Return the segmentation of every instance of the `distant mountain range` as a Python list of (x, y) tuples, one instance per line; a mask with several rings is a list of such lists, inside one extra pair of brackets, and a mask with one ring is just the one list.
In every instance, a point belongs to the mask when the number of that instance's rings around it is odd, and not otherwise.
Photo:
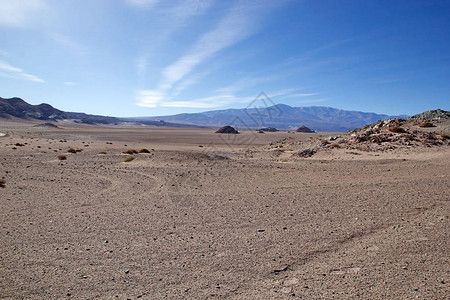
[(8, 99), (0, 98), (0, 118), (35, 119), (45, 121), (51, 121), (72, 120), (79, 123), (90, 124), (113, 124), (132, 123), (156, 126), (179, 127), (220, 127), (224, 125), (230, 125), (235, 127), (239, 130), (250, 128), (273, 127), (279, 129), (292, 130), (304, 125), (316, 131), (346, 131), (366, 125), (381, 120), (397, 117), (407, 117), (405, 116), (393, 116), (355, 111), (349, 111), (326, 107), (293, 107), (282, 104), (275, 105), (263, 108), (233, 109), (211, 111), (199, 113), (181, 114), (157, 117), (121, 118), (86, 114), (82, 113), (66, 112), (57, 109), (48, 104), (32, 105), (19, 98), (12, 98)]
[(263, 108), (233, 109), (211, 111), (200, 113), (180, 114), (169, 116), (137, 118), (132, 119), (137, 121), (162, 120), (175, 123), (193, 124), (203, 126), (220, 127), (218, 126), (229, 125), (236, 127), (240, 130), (247, 128), (273, 127), (278, 129), (293, 130), (305, 125), (311, 129), (317, 131), (346, 131), (357, 128), (382, 120), (398, 117), (404, 118), (408, 116), (390, 116), (382, 114), (370, 113), (355, 111), (349, 111), (328, 107), (293, 107), (283, 104), (279, 104)]

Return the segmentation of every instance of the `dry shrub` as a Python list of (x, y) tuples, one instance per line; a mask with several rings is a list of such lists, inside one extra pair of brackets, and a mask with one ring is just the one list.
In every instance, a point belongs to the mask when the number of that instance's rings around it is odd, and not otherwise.
[(69, 153), (76, 153), (81, 152), (84, 150), (82, 149), (78, 149), (70, 148), (66, 151)]
[(5, 187), (6, 185), (6, 180), (2, 178), (0, 180), (0, 187)]
[(137, 154), (138, 152), (137, 151), (133, 149), (130, 149), (123, 152), (125, 154), (131, 154), (129, 155), (133, 154)]
[(25, 145), (21, 143), (16, 143), (15, 146), (22, 147)]
[(102, 151), (97, 154), (102, 155), (108, 154), (106, 152)]
[(420, 124), (417, 125), (420, 127), (433, 127), (433, 123), (424, 121), (425, 122), (421, 122)]
[(387, 130), (391, 132), (398, 133), (402, 133), (406, 132), (404, 128), (397, 126), (390, 126), (392, 127), (388, 127)]
[(56, 158), (58, 158), (58, 160), (66, 160), (67, 158), (67, 156), (65, 155), (60, 155)]
[(440, 135), (441, 138), (446, 139), (450, 139), (450, 135), (442, 133)]
[(339, 148), (340, 147), (338, 143), (332, 143), (330, 146), (330, 147), (335, 148)]
[(324, 145), (330, 144), (328, 143), (330, 142), (326, 139), (322, 139), (324, 140), (321, 140), (321, 144)]
[(134, 160), (136, 158), (132, 156), (129, 157), (124, 160), (124, 162), (130, 162)]
[(144, 148), (140, 150), (139, 149), (138, 153), (150, 153), (150, 151), (148, 149)]
[(294, 155), (300, 156), (298, 157), (303, 157), (305, 158), (313, 156), (316, 152), (315, 150), (311, 149), (308, 149), (301, 151)]

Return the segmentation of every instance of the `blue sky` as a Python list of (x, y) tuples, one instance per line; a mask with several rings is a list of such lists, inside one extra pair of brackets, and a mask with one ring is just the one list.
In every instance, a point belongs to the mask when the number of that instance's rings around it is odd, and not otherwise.
[(365, 0), (246, 1), (202, 0), (91, 0), (87, 1), (51, 0), (0, 0), (0, 98), (18, 96), (33, 104), (48, 103), (62, 110), (114, 116), (152, 116), (230, 108), (244, 108), (263, 90), (275, 103), (282, 103), (294, 106), (328, 106), (337, 108), (391, 114), (412, 114), (438, 108), (450, 110), (450, 1), (424, 0)]

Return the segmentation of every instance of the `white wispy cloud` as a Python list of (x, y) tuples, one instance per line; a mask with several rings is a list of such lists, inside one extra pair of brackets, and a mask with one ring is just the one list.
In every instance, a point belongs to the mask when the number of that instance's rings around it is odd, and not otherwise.
[[(259, 29), (258, 21), (261, 17), (260, 6), (258, 1), (241, 1), (236, 3), (230, 10), (218, 23), (215, 28), (203, 34), (191, 48), (185, 54), (170, 65), (163, 69), (158, 87), (152, 91), (145, 90), (153, 96), (149, 97), (144, 97), (138, 93), (137, 99), (140, 106), (145, 106), (154, 107), (165, 100), (168, 95), (170, 95), (174, 87), (195, 70), (195, 68), (204, 63), (222, 51), (234, 45), (255, 33)], [(184, 101), (180, 101), (177, 104), (189, 105)], [(145, 102), (149, 98), (149, 103)]]
[(330, 99), (326, 98), (322, 98), (320, 99), (311, 99), (301, 100), (295, 101), (295, 103), (300, 104), (306, 104), (321, 103), (326, 101)]
[(89, 51), (87, 47), (84, 45), (76, 41), (70, 37), (65, 35), (53, 32), (48, 32), (47, 36), (56, 43), (65, 48), (72, 53), (76, 55), (82, 56), (87, 55)]
[(31, 23), (32, 20), (37, 16), (37, 12), (41, 10), (45, 7), (43, 0), (0, 0), (0, 26), (9, 27), (24, 27)]
[(161, 106), (168, 107), (175, 107), (198, 108), (213, 108), (220, 107), (231, 102), (234, 102), (235, 97), (231, 95), (220, 95), (216, 96), (198, 99), (186, 101), (173, 101), (165, 102), (161, 103)]
[(255, 97), (238, 97), (234, 95), (216, 95), (214, 96), (197, 99), (188, 100), (182, 101), (164, 101), (159, 104), (159, 106), (166, 107), (175, 107), (196, 108), (203, 108), (208, 109), (224, 107), (230, 105), (230, 104), (251, 102)]
[(200, 83), (202, 78), (206, 76), (209, 72), (200, 72), (191, 75), (180, 81), (174, 86), (170, 92), (166, 97), (167, 100), (170, 100), (176, 97), (184, 91), (184, 90), (193, 85)]
[[(141, 0), (137, 0), (138, 3), (134, 3), (135, 7), (142, 8), (148, 10), (151, 6), (152, 10), (151, 18), (153, 23), (157, 24), (158, 33), (149, 35), (148, 44), (139, 56), (136, 61), (136, 68), (140, 76), (145, 75), (150, 61), (154, 58), (153, 56), (161, 51), (160, 48), (168, 42), (172, 35), (179, 30), (185, 27), (196, 17), (205, 13), (214, 2), (207, 0), (184, 0), (160, 2), (158, 7), (156, 1), (152, 4), (148, 3), (142, 3), (145, 5), (135, 5), (140, 4)], [(153, 2), (144, 0), (141, 2)]]
[(319, 93), (293, 93), (295, 94), (290, 94), (285, 96), (285, 98), (290, 97), (288, 98), (299, 97), (310, 97), (319, 95)]
[(71, 81), (70, 81), (63, 82), (64, 85), (73, 86), (77, 85), (76, 84), (76, 83)]
[(44, 80), (34, 75), (33, 75), (26, 73), (21, 69), (17, 67), (15, 67), (5, 62), (1, 61), (0, 62), (0, 76), (11, 78), (15, 79), (24, 80), (42, 83), (44, 82)]
[(305, 87), (298, 87), (296, 88), (292, 88), (279, 90), (273, 91), (267, 91), (266, 93), (269, 97), (274, 98), (285, 98), (295, 94), (295, 92), (306, 89)]
[(138, 105), (142, 107), (146, 107), (151, 108), (157, 107), (163, 98), (163, 96), (160, 91), (150, 90), (139, 90), (141, 91), (137, 91), (137, 95)]
[(159, 0), (125, 0), (125, 1), (127, 4), (141, 8), (150, 8), (157, 4)]
[(233, 45), (247, 37), (255, 30), (255, 25), (252, 17), (248, 14), (243, 5), (240, 3), (232, 8), (231, 12), (224, 17), (219, 23), (216, 28), (203, 35), (188, 53), (166, 68), (162, 73), (162, 80), (161, 87), (164, 89), (168, 88), (191, 72), (194, 68), (220, 51)]
[(217, 92), (224, 93), (234, 93), (255, 86), (259, 85), (263, 83), (274, 81), (280, 78), (279, 77), (278, 75), (267, 75), (265, 76), (248, 76), (244, 78), (234, 82), (231, 84), (227, 86), (217, 89)]

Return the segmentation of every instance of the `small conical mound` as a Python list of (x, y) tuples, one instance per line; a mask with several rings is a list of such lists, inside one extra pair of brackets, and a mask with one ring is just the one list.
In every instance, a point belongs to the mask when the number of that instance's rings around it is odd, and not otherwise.
[(216, 131), (216, 133), (220, 133), (233, 134), (238, 134), (239, 132), (237, 130), (230, 126), (224, 126), (222, 127)]
[(297, 129), (296, 132), (307, 133), (313, 133), (316, 132), (310, 129), (304, 125), (303, 125)]

